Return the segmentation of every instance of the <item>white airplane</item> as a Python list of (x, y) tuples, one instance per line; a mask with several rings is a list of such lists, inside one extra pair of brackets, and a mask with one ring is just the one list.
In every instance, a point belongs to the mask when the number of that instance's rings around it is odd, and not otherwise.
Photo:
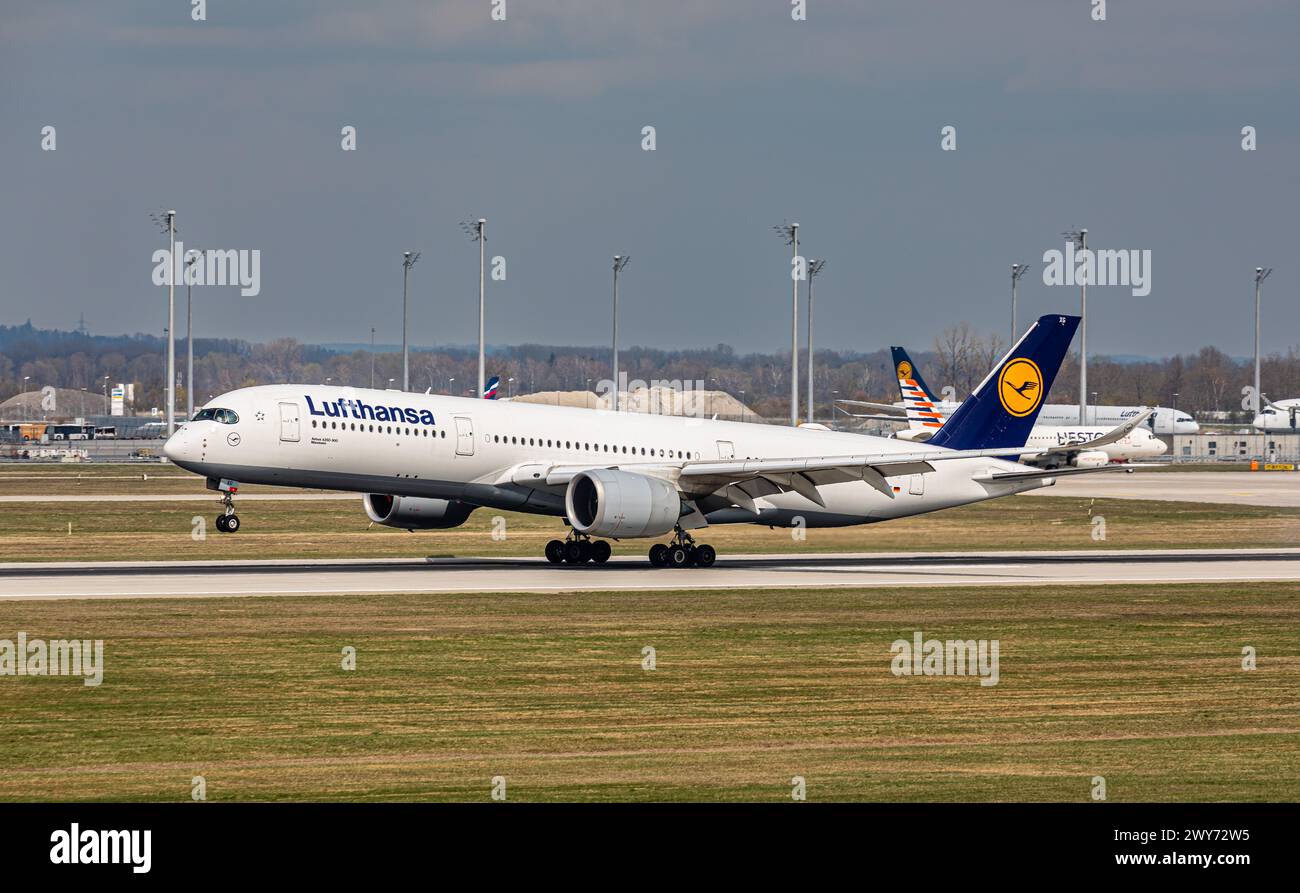
[[(1191, 414), (1170, 408), (1157, 406), (1145, 424), (1154, 434), (1196, 434), (1199, 430), (1199, 425)], [(1105, 428), (1123, 424), (1145, 411), (1148, 407), (1111, 405), (1092, 405), (1087, 408), (1088, 424)], [(1043, 408), (1039, 418), (1042, 423), (1048, 425), (1078, 426), (1079, 408), (1077, 404), (1046, 404)]]
[(1254, 430), (1264, 432), (1282, 432), (1297, 433), (1300, 429), (1297, 417), (1300, 413), (1300, 398), (1290, 398), (1274, 402), (1262, 395), (1265, 407), (1253, 418), (1252, 425)]
[(1061, 475), (1106, 469), (1036, 470), (1005, 458), (1039, 451), (1023, 444), (1077, 327), (1078, 317), (1051, 314), (1038, 320), (941, 429), (924, 445), (829, 431), (376, 390), (290, 384), (237, 389), (212, 400), (166, 442), (165, 453), (177, 465), (207, 478), (209, 488), (223, 491), (224, 512), (217, 520), (218, 531), (233, 532), (241, 526), (232, 500), (240, 482), (357, 491), (372, 522), (408, 530), (456, 528), (478, 507), (562, 516), (570, 526), (568, 537), (547, 543), (545, 555), (553, 563), (605, 562), (612, 552), (607, 539), (673, 537), (649, 549), (655, 566), (710, 566), (717, 556), (713, 547), (695, 543), (691, 532), (719, 522), (818, 527), (856, 525), (919, 514), (1049, 486)]
[[(1021, 461), (1034, 466), (1047, 468), (1100, 466), (1108, 463), (1156, 457), (1166, 452), (1167, 446), (1143, 426), (1155, 410), (1145, 407), (1142, 412), (1111, 428), (1079, 426), (1059, 426), (1036, 424), (1028, 435), (1026, 447), (1041, 447), (1041, 452), (1022, 456)], [(902, 347), (893, 346), (892, 351), (905, 417), (893, 416), (894, 421), (906, 419), (908, 428), (895, 432), (895, 438), (916, 442), (929, 440), (944, 424), (942, 414), (935, 409), (936, 401), (917, 366)]]

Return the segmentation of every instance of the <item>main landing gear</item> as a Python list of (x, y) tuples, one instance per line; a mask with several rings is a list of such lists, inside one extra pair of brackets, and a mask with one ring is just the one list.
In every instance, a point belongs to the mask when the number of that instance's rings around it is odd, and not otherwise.
[(546, 544), (545, 553), (547, 560), (552, 564), (566, 563), (572, 565), (578, 565), (590, 562), (600, 565), (606, 564), (612, 554), (612, 549), (609, 543), (603, 540), (592, 540), (585, 535), (576, 533), (571, 529), (565, 541), (551, 540)]
[(705, 568), (712, 566), (716, 560), (716, 552), (712, 546), (705, 544), (695, 544), (692, 536), (681, 528), (677, 527), (672, 541), (668, 544), (655, 544), (649, 551), (649, 560), (654, 567), (669, 567), (678, 568), (694, 566)]
[(236, 488), (232, 488), (224, 491), (223, 498), (224, 512), (216, 518), (215, 523), (219, 532), (226, 533), (236, 533), (240, 528), (240, 521), (234, 509), (233, 498)]

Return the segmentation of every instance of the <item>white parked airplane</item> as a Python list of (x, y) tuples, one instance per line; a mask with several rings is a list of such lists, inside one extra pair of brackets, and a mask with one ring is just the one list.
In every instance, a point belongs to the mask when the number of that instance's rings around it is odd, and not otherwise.
[(1264, 432), (1284, 432), (1295, 433), (1300, 432), (1300, 426), (1297, 418), (1300, 414), (1300, 398), (1291, 398), (1273, 402), (1264, 396), (1264, 408), (1253, 418), (1252, 425), (1254, 430)]
[[(1166, 435), (1177, 434), (1196, 434), (1199, 430), (1199, 425), (1191, 414), (1173, 408), (1156, 406), (1146, 424), (1153, 433)], [(1106, 428), (1123, 424), (1144, 411), (1147, 407), (1110, 405), (1092, 405), (1087, 408), (1088, 425)], [(1046, 425), (1078, 426), (1079, 408), (1077, 404), (1046, 404), (1039, 418), (1040, 422)]]
[(357, 491), (373, 522), (407, 530), (456, 528), (478, 507), (563, 516), (572, 527), (565, 541), (548, 542), (545, 556), (554, 563), (605, 562), (611, 551), (606, 539), (673, 537), (649, 550), (655, 566), (711, 565), (717, 555), (710, 546), (696, 545), (690, 532), (719, 522), (818, 527), (855, 525), (924, 513), (1052, 485), (1056, 476), (1103, 469), (1036, 470), (1006, 459), (1026, 453), (1025, 438), (1073, 337), (1079, 318), (1052, 314), (1039, 319), (936, 435), (923, 445), (840, 432), (398, 392), (293, 384), (240, 389), (217, 397), (167, 441), (164, 452), (177, 465), (206, 477), (210, 488), (224, 491), (225, 512), (216, 523), (223, 533), (240, 529), (232, 500), (240, 482)]
[[(1163, 454), (1168, 447), (1142, 425), (1153, 415), (1154, 409), (1146, 409), (1115, 427), (1035, 425), (1027, 438), (1026, 447), (1040, 447), (1042, 452), (1021, 456), (1021, 462), (1043, 468), (1100, 466), (1112, 462), (1149, 458)], [(894, 433), (895, 438), (916, 442), (929, 440), (943, 425), (942, 415), (935, 410), (936, 399), (926, 384), (919, 368), (902, 347), (895, 346), (891, 348), (896, 370), (898, 385), (908, 427)]]

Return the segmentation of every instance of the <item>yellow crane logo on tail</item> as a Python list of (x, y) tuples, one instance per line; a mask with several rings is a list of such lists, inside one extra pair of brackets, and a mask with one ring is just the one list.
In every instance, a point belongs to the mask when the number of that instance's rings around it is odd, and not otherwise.
[(1042, 373), (1037, 364), (1030, 359), (1021, 357), (1010, 360), (1003, 367), (998, 378), (998, 396), (1003, 407), (1011, 416), (1024, 417), (1036, 410), (1044, 398)]

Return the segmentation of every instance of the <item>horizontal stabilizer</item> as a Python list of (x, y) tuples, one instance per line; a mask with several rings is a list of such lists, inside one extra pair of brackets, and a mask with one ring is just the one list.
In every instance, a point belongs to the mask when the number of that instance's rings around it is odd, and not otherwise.
[(888, 404), (866, 401), (837, 398), (834, 402), (839, 405), (843, 405), (859, 407), (876, 410), (896, 415), (901, 419), (906, 419), (906, 408)]

